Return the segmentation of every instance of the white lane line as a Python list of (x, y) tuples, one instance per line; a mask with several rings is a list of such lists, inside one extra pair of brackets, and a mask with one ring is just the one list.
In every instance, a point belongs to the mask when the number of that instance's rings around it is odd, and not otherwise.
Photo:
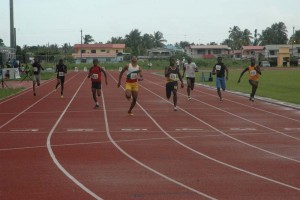
[(300, 129), (300, 128), (284, 128), (284, 130), (289, 131), (299, 131)]
[[(46, 98), (51, 94), (55, 92), (53, 91), (50, 92), (46, 95), (40, 99), (38, 100), (34, 103), (28, 107), (12, 118), (5, 123), (0, 126), (0, 130), (1, 129), (8, 124), (14, 120), (18, 117), (23, 114), (28, 110), (33, 107)], [(76, 76), (72, 77), (73, 80), (74, 77)], [(68, 81), (72, 80), (71, 79), (69, 80)]]
[[(300, 191), (300, 188), (281, 182), (252, 172), (243, 169), (223, 162), (200, 152), (186, 145), (174, 138), (163, 129), (147, 112), (139, 103), (136, 104), (145, 112), (148, 117), (151, 118), (154, 123), (170, 138), (175, 142), (195, 153), (220, 164), (239, 171), (259, 178), (283, 186), (299, 191)], [(285, 159), (293, 161), (300, 163), (300, 161), (290, 158), (262, 149), (250, 144), (246, 143), (228, 135), (220, 130), (209, 124), (183, 109), (179, 107), (176, 107), (180, 110), (191, 116), (196, 119), (210, 127), (223, 135), (224, 135), (231, 138), (244, 144), (252, 147), (279, 157), (285, 158)], [(140, 87), (141, 87), (158, 97), (164, 100), (168, 103), (173, 105), (172, 103), (166, 100), (162, 97), (143, 86), (141, 84)]]
[(191, 128), (178, 128), (174, 130), (178, 131), (203, 131), (203, 129)]
[[(107, 113), (106, 106), (104, 98), (103, 90), (101, 90), (102, 96), (103, 109), (104, 113), (105, 125), (107, 133), (107, 135), (109, 139), (116, 148), (122, 153), (130, 159), (148, 170), (164, 178), (169, 181), (174, 183), (188, 190), (205, 197), (212, 200), (216, 200), (217, 199), (213, 197), (199, 191), (186, 185), (167, 176), (159, 172), (145, 164), (140, 161), (136, 159), (120, 147), (117, 143), (112, 137), (110, 131), (108, 123)], [(109, 75), (113, 78), (115, 82), (117, 82), (115, 78), (109, 73)], [(141, 107), (141, 106), (137, 103), (138, 106)], [(125, 89), (122, 86), (123, 90)]]
[[(283, 118), (294, 121), (299, 122), (300, 122), (300, 120), (285, 116), (285, 115), (280, 114), (269, 111), (255, 107), (247, 105), (247, 104), (240, 103), (229, 99), (227, 99), (225, 100), (242, 106), (245, 107), (249, 108), (253, 110), (253, 109), (270, 114)], [(204, 94), (215, 97), (219, 98), (218, 97), (218, 96), (211, 94), (206, 92), (200, 91), (196, 88), (194, 90), (195, 92)], [(210, 90), (215, 90), (215, 88), (208, 87), (205, 85), (203, 85), (201, 86)], [(156, 77), (160, 76), (157, 74), (153, 74), (156, 76), (152, 76), (157, 80), (162, 80)], [(237, 94), (231, 91), (227, 91), (230, 92), (230, 93), (235, 95)], [(291, 109), (288, 107), (283, 107), (286, 109)], [(286, 106), (281, 104), (280, 104), (280, 106)], [(267, 103), (270, 103), (266, 101), (264, 101)], [(295, 108), (292, 109), (295, 110)]]
[(230, 128), (230, 130), (235, 131), (256, 131), (256, 129), (254, 128), (243, 128), (238, 127), (234, 128)]
[(37, 132), (40, 130), (38, 129), (11, 129), (10, 132)]
[[(200, 119), (196, 116), (183, 109), (179, 107), (180, 111), (181, 110), (195, 119), (201, 122), (209, 127), (225, 136), (243, 144), (253, 148), (279, 157), (292, 161), (299, 163), (300, 163), (300, 161), (295, 159), (284, 156), (267, 150), (261, 148), (251, 144), (238, 139), (216, 128), (212, 125)], [(208, 104), (196, 99), (193, 100), (195, 100), (217, 109), (235, 116), (239, 118), (243, 119), (245, 118), (243, 118), (231, 113), (216, 107)], [(162, 99), (166, 102), (173, 105), (173, 104), (162, 97), (155, 93), (143, 86), (140, 87), (142, 87), (146, 90), (158, 97)], [(147, 81), (149, 82), (159, 86), (161, 87), (163, 86), (159, 85), (158, 84), (151, 81)], [(249, 120), (245, 119), (245, 120), (258, 125), (261, 126), (263, 126)], [(266, 128), (272, 131), (277, 131), (270, 128)]]
[(139, 128), (141, 129), (137, 128), (124, 128), (120, 130), (122, 131), (126, 131), (130, 132), (139, 131), (148, 131), (148, 129), (144, 128)]
[(101, 200), (103, 199), (97, 195), (85, 186), (69, 173), (59, 162), (56, 158), (51, 146), (51, 138), (56, 128), (62, 119), (65, 114), (67, 110), (70, 106), (86, 79), (85, 78), (79, 87), (68, 104), (56, 122), (49, 133), (48, 137), (47, 138), (47, 148), (50, 155), (53, 161), (60, 170), (71, 180), (78, 186), (90, 195), (96, 199)]
[(82, 129), (79, 128), (75, 129), (74, 127), (73, 129), (71, 128), (66, 130), (68, 131), (66, 132), (92, 132), (95, 130), (93, 129), (86, 129), (80, 128)]

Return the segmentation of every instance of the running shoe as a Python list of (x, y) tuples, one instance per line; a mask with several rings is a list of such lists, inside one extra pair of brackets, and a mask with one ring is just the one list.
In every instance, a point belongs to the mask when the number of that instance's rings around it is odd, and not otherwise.
[(175, 105), (174, 110), (175, 111), (177, 111), (177, 107)]

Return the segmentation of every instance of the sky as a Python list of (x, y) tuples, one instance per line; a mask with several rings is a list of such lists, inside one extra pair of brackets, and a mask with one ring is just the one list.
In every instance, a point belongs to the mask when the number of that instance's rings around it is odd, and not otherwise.
[[(71, 45), (80, 44), (81, 34), (81, 29), (83, 35), (91, 35), (96, 42), (101, 42), (105, 43), (113, 37), (124, 37), (136, 28), (143, 34), (153, 34), (158, 31), (162, 32), (167, 44), (174, 44), (181, 41), (186, 41), (197, 44), (206, 44), (212, 42), (221, 43), (228, 37), (230, 28), (237, 25), (241, 30), (248, 29), (254, 36), (254, 30), (257, 29), (258, 33), (275, 23), (284, 22), (287, 28), (289, 38), (293, 34), (293, 27), (300, 31), (300, 16), (299, 12), (300, 4), (300, 0), (199, 0), (86, 0), (82, 1), (76, 0), (14, 0), (14, 24), (17, 34), (17, 45), (23, 47), (24, 45), (31, 46), (52, 44), (56, 44), (60, 46), (67, 42)], [(0, 0), (0, 36), (6, 46), (10, 46), (10, 19), (9, 0)]]

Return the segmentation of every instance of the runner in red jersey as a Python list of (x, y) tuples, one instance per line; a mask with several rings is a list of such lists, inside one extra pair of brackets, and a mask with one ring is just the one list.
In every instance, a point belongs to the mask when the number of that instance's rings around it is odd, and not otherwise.
[(99, 66), (98, 65), (98, 61), (99, 60), (95, 59), (93, 61), (93, 67), (91, 67), (89, 71), (88, 78), (91, 78), (92, 84), (92, 92), (93, 98), (96, 104), (94, 108), (99, 108), (99, 104), (97, 98), (96, 93), (96, 91), (98, 96), (101, 96), (101, 71), (104, 75), (105, 79), (105, 83), (106, 85), (108, 84), (107, 80), (107, 76), (105, 71)]

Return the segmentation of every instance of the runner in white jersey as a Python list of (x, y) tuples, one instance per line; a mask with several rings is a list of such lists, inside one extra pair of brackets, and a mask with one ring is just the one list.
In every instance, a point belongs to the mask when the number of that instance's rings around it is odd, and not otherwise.
[(188, 64), (187, 62), (184, 66), (183, 72), (183, 76), (186, 75), (187, 83), (187, 90), (188, 100), (192, 99), (191, 98), (190, 95), (190, 91), (194, 89), (195, 77), (195, 72), (198, 72), (198, 68), (196, 64), (193, 61), (192, 63), (192, 59), (190, 56), (188, 59)]

